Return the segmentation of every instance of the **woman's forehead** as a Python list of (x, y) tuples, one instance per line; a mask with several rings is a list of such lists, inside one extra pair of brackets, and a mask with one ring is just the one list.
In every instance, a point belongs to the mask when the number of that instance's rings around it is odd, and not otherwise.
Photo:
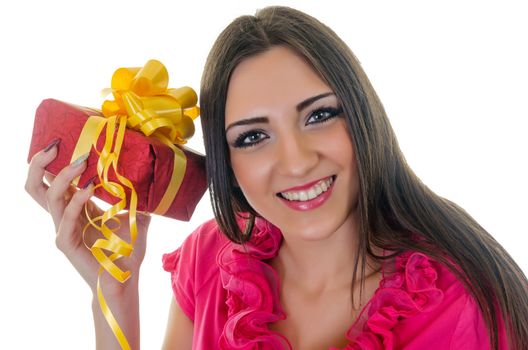
[(265, 114), (272, 113), (274, 109), (282, 110), (295, 107), (299, 102), (316, 95), (331, 91), (327, 84), (323, 81), (309, 64), (292, 50), (285, 47), (277, 46), (265, 52), (246, 59), (239, 64), (232, 73), (228, 88), (226, 104), (226, 124), (251, 115)]

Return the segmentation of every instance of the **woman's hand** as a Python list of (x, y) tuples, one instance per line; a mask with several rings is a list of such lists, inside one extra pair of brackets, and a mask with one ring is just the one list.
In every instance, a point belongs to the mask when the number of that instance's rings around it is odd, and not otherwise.
[[(86, 245), (90, 246), (97, 239), (103, 235), (90, 225), (83, 238), (83, 230), (88, 221), (84, 211), (85, 203), (90, 218), (95, 218), (104, 212), (90, 200), (94, 187), (91, 183), (85, 189), (78, 190), (71, 185), (72, 180), (83, 173), (86, 168), (86, 159), (81, 158), (77, 161), (67, 166), (55, 177), (45, 172), (45, 168), (57, 155), (57, 145), (51, 144), (46, 149), (35, 154), (31, 160), (25, 187), (27, 192), (52, 216), (56, 232), (56, 245), (64, 254), (90, 287), (94, 295), (92, 309), (95, 328), (97, 349), (115, 349), (120, 347), (114, 332), (107, 324), (97, 297), (97, 283), (100, 266)], [(132, 277), (123, 284), (105, 272), (101, 276), (101, 284), (106, 301), (132, 349), (139, 349), (140, 330), (139, 319), (138, 275), (145, 253), (147, 232), (151, 216), (137, 213), (137, 236), (131, 257), (125, 257), (114, 261), (123, 271), (131, 271)], [(128, 214), (119, 214), (120, 227), (114, 232), (126, 241), (130, 242)], [(107, 223), (115, 228), (116, 221)], [(44, 183), (44, 177), (49, 181), (49, 186)]]
[[(25, 189), (51, 216), (55, 225), (56, 237), (56, 244), (88, 284), (94, 293), (96, 290), (97, 278), (100, 265), (85, 244), (91, 245), (98, 238), (103, 236), (90, 225), (83, 240), (82, 231), (88, 221), (84, 212), (84, 206), (87, 205), (87, 211), (92, 219), (100, 215), (104, 212), (90, 200), (93, 193), (93, 184), (89, 184), (85, 189), (78, 190), (71, 185), (72, 180), (83, 173), (86, 168), (86, 160), (81, 159), (77, 162), (67, 166), (55, 177), (45, 172), (45, 168), (57, 155), (57, 145), (50, 145), (44, 150), (34, 155), (30, 163)], [(150, 215), (138, 213), (137, 218), (138, 233), (132, 256), (119, 259), (115, 263), (124, 271), (130, 270), (136, 288), (140, 266), (144, 257), (146, 245), (146, 236), (150, 220)], [(102, 275), (105, 296), (122, 291), (129, 283), (122, 284), (111, 277), (107, 272)], [(120, 226), (116, 233), (126, 241), (130, 241), (128, 213), (116, 215), (120, 220)], [(116, 222), (108, 222), (109, 227), (116, 227)], [(44, 176), (49, 181), (49, 186), (44, 183)]]

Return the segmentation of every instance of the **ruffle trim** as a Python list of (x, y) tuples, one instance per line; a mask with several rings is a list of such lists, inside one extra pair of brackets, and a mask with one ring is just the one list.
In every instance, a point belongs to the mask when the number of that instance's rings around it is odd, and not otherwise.
[(222, 284), (227, 293), (228, 318), (219, 341), (220, 349), (233, 349), (248, 350), (252, 349), (267, 350), (291, 348), (287, 339), (280, 334), (269, 330), (268, 324), (283, 320), (286, 316), (280, 305), (279, 284), (279, 279), (275, 270), (264, 261), (276, 257), (282, 241), (282, 234), (277, 228), (264, 220), (257, 218), (250, 242), (241, 245), (229, 242), (218, 252), (217, 263), (220, 269), (220, 276)]
[(394, 349), (394, 329), (401, 320), (412, 317), (424, 312), (432, 311), (440, 305), (444, 297), (444, 292), (435, 286), (438, 276), (436, 268), (428, 257), (422, 253), (412, 252), (406, 252), (393, 259), (394, 271), (388, 271), (386, 264), (383, 268), (384, 279), (380, 282), (380, 286), (363, 312), (367, 314), (361, 332), (356, 332), (356, 327), (361, 321), (352, 326), (347, 334), (350, 344), (343, 349), (347, 350), (358, 349), (379, 350)]
[[(257, 218), (251, 241), (244, 245), (228, 242), (219, 252), (217, 258), (222, 284), (227, 293), (228, 318), (219, 341), (220, 349), (258, 350), (291, 349), (291, 345), (283, 335), (269, 330), (268, 324), (283, 320), (286, 316), (280, 304), (280, 294), (279, 279), (275, 270), (265, 261), (274, 258), (277, 254), (282, 241), (282, 235), (279, 229), (264, 220)], [(406, 252), (383, 264), (383, 278), (377, 291), (362, 312), (360, 317), (349, 330), (346, 336), (350, 342), (343, 350), (360, 349), (378, 350), (393, 349), (394, 345), (393, 330), (401, 320), (435, 309), (442, 301), (444, 297), (443, 291), (435, 287), (438, 276), (436, 268), (425, 254), (414, 252)]]

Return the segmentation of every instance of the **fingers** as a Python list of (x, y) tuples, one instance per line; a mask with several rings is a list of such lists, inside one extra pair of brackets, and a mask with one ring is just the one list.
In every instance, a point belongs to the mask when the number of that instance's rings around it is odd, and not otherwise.
[[(89, 154), (85, 154), (59, 172), (59, 173), (52, 182), (46, 193), (46, 200), (48, 208), (57, 229), (61, 223), (65, 214), (65, 211), (68, 204), (67, 197), (71, 183), (76, 177), (81, 175), (86, 168), (86, 161)], [(74, 194), (70, 203), (73, 199)]]
[(151, 220), (151, 216), (150, 213), (141, 211), (138, 211), (137, 214), (137, 222), (138, 226), (145, 227), (143, 228), (148, 228), (149, 225)]
[[(78, 190), (72, 185), (70, 187), (69, 185), (68, 191), (65, 195), (65, 199), (67, 203), (68, 202), (73, 194)], [(46, 171), (44, 177), (45, 181), (44, 183), (49, 185), (50, 184), (54, 181), (55, 177), (53, 174)], [(45, 186), (48, 187), (50, 186)]]
[(45, 172), (44, 177), (48, 184), (51, 184), (55, 178), (55, 175), (52, 174), (48, 172)]
[(68, 203), (64, 207), (61, 217), (59, 219), (58, 227), (57, 231), (56, 244), (59, 249), (66, 253), (72, 243), (79, 242), (79, 229), (78, 225), (80, 216), (85, 204), (87, 203), (93, 194), (94, 185), (91, 182), (87, 187), (75, 192)]
[(136, 221), (138, 228), (138, 230), (137, 243), (144, 247), (146, 246), (147, 235), (148, 229), (151, 219), (151, 215), (145, 212), (138, 212), (136, 217), (137, 221)]
[(45, 167), (57, 156), (57, 147), (56, 147), (60, 140), (57, 139), (52, 142), (43, 150), (37, 153), (32, 157), (28, 171), (28, 174), (25, 185), (25, 189), (37, 203), (47, 210), (46, 193), (48, 186), (42, 182), (45, 174)]

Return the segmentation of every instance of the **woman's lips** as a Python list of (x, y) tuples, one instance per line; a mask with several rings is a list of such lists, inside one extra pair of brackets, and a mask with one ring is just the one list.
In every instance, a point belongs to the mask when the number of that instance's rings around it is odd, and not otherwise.
[[(334, 186), (335, 176), (332, 176), (327, 178), (315, 181), (299, 186), (293, 187), (281, 192), (278, 196), (283, 203), (294, 210), (305, 211), (314, 209), (324, 204), (331, 194)], [(313, 197), (314, 193), (307, 194), (311, 191), (315, 191), (317, 194), (314, 198), (308, 199), (309, 197)]]

